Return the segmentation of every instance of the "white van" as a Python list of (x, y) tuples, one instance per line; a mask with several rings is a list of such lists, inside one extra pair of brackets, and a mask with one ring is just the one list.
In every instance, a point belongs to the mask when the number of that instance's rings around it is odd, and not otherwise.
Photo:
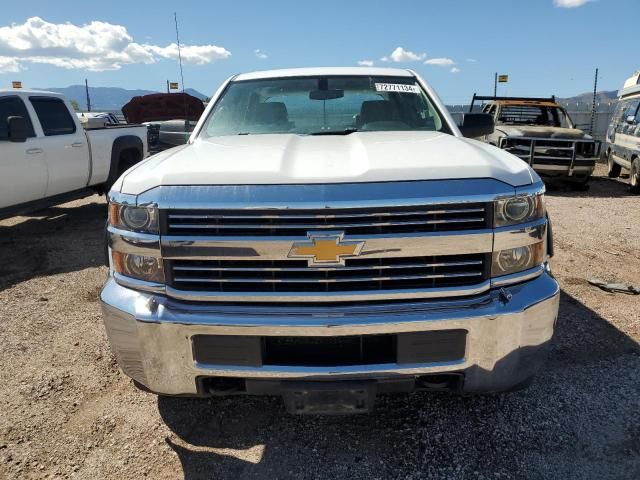
[(619, 92), (619, 102), (613, 115), (607, 132), (605, 153), (608, 166), (608, 177), (615, 178), (619, 176), (622, 168), (628, 169), (630, 173), (630, 190), (635, 193), (640, 193), (640, 71), (636, 71), (625, 83), (623, 87)]

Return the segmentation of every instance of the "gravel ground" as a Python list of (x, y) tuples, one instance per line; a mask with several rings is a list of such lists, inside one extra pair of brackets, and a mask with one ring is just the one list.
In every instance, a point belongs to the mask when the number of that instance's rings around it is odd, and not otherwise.
[(527, 390), (505, 395), (464, 398), (442, 394), (399, 395), (380, 399), (374, 414), (350, 417), (295, 417), (285, 414), (280, 398), (233, 398), (208, 400), (161, 398), (137, 390), (119, 370), (108, 347), (97, 300), (107, 270), (102, 263), (102, 229), (105, 218), (104, 198), (96, 196), (24, 217), (0, 221), (0, 233), (0, 478), (297, 478), (403, 478), (486, 478), (640, 479), (640, 296), (607, 293), (586, 284), (593, 277), (640, 284), (640, 197), (628, 195), (625, 184), (599, 176), (589, 192), (551, 191), (547, 203), (554, 222), (557, 252), (552, 265), (563, 289), (557, 334), (547, 367)]

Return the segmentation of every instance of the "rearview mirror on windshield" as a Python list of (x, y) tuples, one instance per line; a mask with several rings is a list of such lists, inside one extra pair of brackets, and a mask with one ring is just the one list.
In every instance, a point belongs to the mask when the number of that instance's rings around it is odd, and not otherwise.
[(344, 97), (344, 90), (333, 89), (331, 90), (313, 90), (309, 92), (309, 99), (314, 100), (328, 100), (340, 98)]

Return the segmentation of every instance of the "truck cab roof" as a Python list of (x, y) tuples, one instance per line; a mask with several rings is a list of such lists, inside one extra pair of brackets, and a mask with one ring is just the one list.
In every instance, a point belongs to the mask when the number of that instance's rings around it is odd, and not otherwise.
[(410, 70), (391, 68), (367, 67), (314, 67), (310, 68), (296, 68), (249, 72), (236, 75), (232, 80), (238, 81), (277, 78), (315, 76), (321, 75), (326, 76), (393, 76), (412, 77), (416, 75)]

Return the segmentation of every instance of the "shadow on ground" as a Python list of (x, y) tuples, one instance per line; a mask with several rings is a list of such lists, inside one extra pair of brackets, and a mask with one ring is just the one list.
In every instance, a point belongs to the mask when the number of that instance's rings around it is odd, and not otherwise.
[(90, 203), (75, 207), (54, 207), (31, 214), (23, 221), (14, 225), (0, 225), (0, 291), (12, 285), (38, 276), (69, 272), (104, 264), (104, 227), (106, 220), (106, 203)]
[(632, 197), (637, 196), (629, 191), (628, 178), (612, 179), (605, 176), (595, 176), (590, 180), (588, 189), (583, 191), (577, 190), (565, 183), (558, 181), (550, 181), (545, 183), (547, 193), (554, 196), (584, 198)]
[(637, 343), (578, 301), (563, 292), (558, 326), (546, 366), (527, 390), (510, 394), (461, 398), (444, 394), (420, 393), (379, 398), (374, 414), (346, 417), (298, 417), (286, 415), (280, 398), (231, 397), (208, 400), (169, 398), (158, 398), (158, 407), (162, 418), (175, 435), (165, 440), (178, 455), (186, 479), (223, 478), (533, 478), (640, 478), (640, 425), (637, 417), (640, 361), (640, 348)]

